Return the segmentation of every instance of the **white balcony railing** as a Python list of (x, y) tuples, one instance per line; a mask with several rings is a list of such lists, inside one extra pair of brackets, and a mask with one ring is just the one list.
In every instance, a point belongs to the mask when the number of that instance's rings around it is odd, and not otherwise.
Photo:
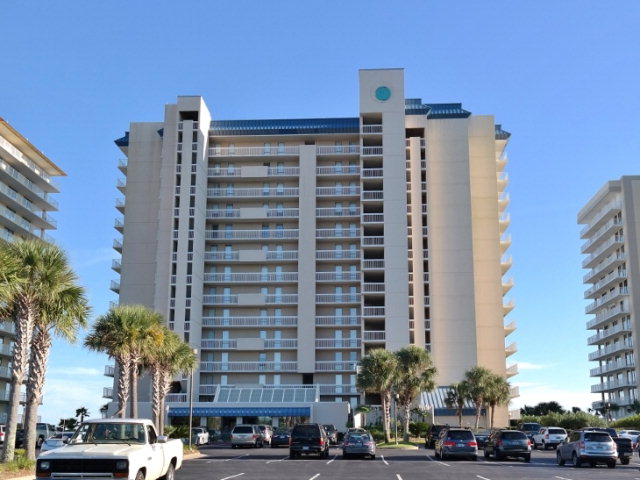
[(297, 324), (297, 316), (239, 316), (235, 317), (202, 317), (202, 325), (206, 327), (224, 327), (228, 326), (233, 327), (295, 327)]

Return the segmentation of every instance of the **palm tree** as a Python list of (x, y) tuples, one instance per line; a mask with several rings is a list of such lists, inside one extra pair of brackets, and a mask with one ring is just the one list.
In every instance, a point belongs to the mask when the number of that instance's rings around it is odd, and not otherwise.
[(432, 391), (435, 387), (435, 381), (436, 369), (429, 354), (426, 350), (415, 345), (411, 345), (398, 350), (395, 354), (397, 359), (398, 367), (396, 386), (400, 408), (404, 413), (404, 441), (409, 441), (410, 434), (409, 429), (411, 408), (414, 401), (422, 391)]
[(25, 439), (24, 446), (28, 458), (35, 459), (35, 448), (39, 442), (36, 431), (37, 411), (42, 399), (47, 365), (52, 343), (52, 333), (72, 343), (76, 341), (76, 335), (79, 327), (85, 328), (90, 311), (84, 288), (75, 285), (76, 275), (67, 267), (67, 275), (60, 275), (60, 291), (55, 303), (51, 305), (43, 305), (40, 316), (35, 321), (35, 331), (32, 338), (29, 362), (29, 375), (27, 381), (27, 389), (26, 402), (24, 410)]
[(476, 410), (475, 419), (475, 429), (478, 429), (482, 407), (484, 406), (484, 400), (492, 373), (491, 371), (484, 367), (476, 366), (465, 372), (465, 378), (469, 387), (469, 396), (474, 404)]
[(492, 374), (489, 380), (487, 390), (484, 401), (490, 408), (490, 429), (494, 427), (495, 408), (500, 405), (507, 405), (511, 397), (511, 387), (508, 381), (500, 375), (496, 374)]
[(127, 400), (131, 401), (131, 416), (137, 419), (137, 384), (139, 367), (143, 358), (144, 353), (161, 339), (162, 316), (146, 307), (141, 305), (122, 305), (111, 308), (107, 313), (96, 320), (92, 330), (86, 338), (84, 344), (90, 349), (106, 353), (117, 361), (118, 371), (118, 409), (116, 416), (125, 417), (127, 408)]
[(197, 363), (197, 358), (193, 349), (177, 335), (162, 326), (162, 341), (157, 344), (157, 348), (145, 351), (144, 363), (150, 372), (152, 380), (152, 410), (153, 420), (159, 432), (164, 432), (164, 400), (170, 389), (172, 380), (177, 373), (186, 373), (191, 371)]
[(469, 399), (469, 384), (465, 381), (454, 383), (450, 385), (444, 400), (447, 407), (456, 409), (456, 414), (459, 420), (459, 426), (462, 427), (462, 419), (465, 402)]
[(12, 354), (12, 364), (10, 397), (5, 437), (2, 454), (2, 462), (12, 461), (15, 454), (15, 441), (18, 419), (18, 411), (22, 387), (29, 362), (29, 355), (34, 329), (41, 316), (48, 316), (61, 305), (66, 297), (65, 289), (74, 287), (75, 275), (70, 271), (66, 256), (60, 248), (52, 244), (35, 239), (0, 242), (0, 258), (3, 262), (0, 290), (0, 318), (12, 318), (15, 326), (15, 335)]
[(383, 349), (375, 349), (360, 360), (360, 372), (357, 376), (357, 386), (365, 392), (379, 394), (381, 399), (383, 414), (383, 429), (386, 443), (390, 442), (390, 411), (391, 394), (397, 370), (397, 357), (392, 353)]
[(85, 407), (81, 407), (75, 410), (75, 417), (78, 418), (79, 416), (79, 422), (81, 425), (84, 421), (84, 418), (90, 416), (90, 414), (87, 408)]

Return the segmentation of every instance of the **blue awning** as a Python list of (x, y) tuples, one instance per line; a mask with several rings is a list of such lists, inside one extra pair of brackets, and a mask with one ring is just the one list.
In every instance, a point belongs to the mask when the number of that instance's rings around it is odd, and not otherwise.
[[(269, 416), (273, 417), (296, 416), (311, 416), (311, 407), (220, 407), (194, 407), (192, 412), (193, 416), (208, 417), (228, 417), (251, 416)], [(174, 408), (170, 407), (169, 412), (169, 417), (184, 417), (189, 416), (189, 408)]]

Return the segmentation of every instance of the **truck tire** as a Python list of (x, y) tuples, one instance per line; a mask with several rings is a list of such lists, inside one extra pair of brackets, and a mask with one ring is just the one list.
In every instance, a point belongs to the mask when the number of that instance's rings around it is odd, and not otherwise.
[(141, 470), (139, 470), (136, 475), (135, 480), (143, 480), (145, 479), (145, 475), (143, 471)]
[(628, 465), (630, 462), (630, 457), (624, 457), (620, 458), (621, 465)]
[(173, 462), (171, 462), (168, 467), (166, 474), (164, 476), (160, 477), (160, 480), (175, 480), (175, 468)]

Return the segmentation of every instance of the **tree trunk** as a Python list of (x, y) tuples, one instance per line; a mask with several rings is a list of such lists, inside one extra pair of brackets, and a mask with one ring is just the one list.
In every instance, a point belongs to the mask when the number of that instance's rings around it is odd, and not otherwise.
[(386, 392), (381, 395), (382, 399), (383, 419), (383, 428), (385, 440), (385, 443), (390, 443), (390, 394)]
[(160, 399), (161, 377), (161, 373), (157, 366), (152, 366), (150, 370), (151, 380), (152, 416), (152, 420), (158, 432), (160, 432), (161, 401)]
[(490, 405), (490, 429), (493, 429), (494, 421), (495, 409), (496, 405)]
[(128, 359), (122, 358), (117, 359), (118, 368), (118, 390), (117, 394), (118, 398), (118, 409), (114, 416), (122, 418), (126, 417), (127, 403), (129, 395), (129, 374), (130, 372)]
[(17, 307), (14, 323), (16, 332), (14, 342), (12, 354), (12, 362), (10, 392), (7, 420), (1, 461), (4, 463), (13, 461), (15, 454), (15, 444), (19, 414), (19, 408), (21, 396), (21, 388), (23, 383), (28, 362), (28, 355), (31, 338), (33, 331), (34, 319), (32, 310), (29, 305), (20, 302)]
[(477, 430), (479, 426), (479, 421), (481, 414), (482, 405), (483, 404), (480, 403), (476, 404), (475, 426), (476, 431)]
[(23, 423), (24, 429), (24, 447), (26, 451), (27, 459), (36, 460), (35, 450), (38, 442), (37, 433), (37, 413), (39, 405), (42, 399), (47, 363), (52, 343), (51, 334), (46, 330), (37, 329), (33, 337), (29, 365), (29, 375), (27, 381), (27, 392)]
[(136, 354), (132, 357), (130, 365), (130, 406), (131, 418), (138, 418), (138, 375), (140, 359), (140, 356)]
[(166, 416), (165, 403), (166, 396), (170, 391), (173, 377), (168, 371), (164, 371), (162, 374), (160, 397), (160, 415), (161, 423), (160, 421), (161, 429), (159, 432), (164, 433)]
[(403, 406), (404, 414), (404, 426), (403, 439), (406, 443), (410, 441), (410, 433), (409, 429), (411, 417), (410, 411), (411, 409), (411, 402), (410, 402)]

